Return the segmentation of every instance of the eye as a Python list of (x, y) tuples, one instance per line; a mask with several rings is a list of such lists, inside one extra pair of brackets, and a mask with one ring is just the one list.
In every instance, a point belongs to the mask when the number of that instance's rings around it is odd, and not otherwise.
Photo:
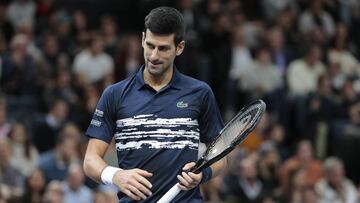
[(155, 49), (155, 46), (151, 44), (147, 44), (147, 47), (150, 49)]
[(169, 47), (165, 46), (161, 46), (157, 49), (160, 51), (165, 51), (169, 50)]

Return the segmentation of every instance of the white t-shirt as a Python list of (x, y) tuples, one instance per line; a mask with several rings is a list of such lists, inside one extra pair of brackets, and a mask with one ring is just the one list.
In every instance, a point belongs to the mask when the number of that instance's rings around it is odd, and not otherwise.
[(289, 89), (292, 95), (305, 95), (316, 90), (318, 78), (325, 72), (325, 67), (323, 63), (319, 62), (313, 65), (312, 67), (307, 64), (303, 59), (297, 59), (290, 64), (288, 69), (287, 76), (288, 81)]
[(85, 79), (92, 83), (97, 82), (101, 80), (107, 75), (113, 72), (114, 67), (114, 63), (112, 58), (107, 54), (105, 53), (101, 53), (97, 55), (92, 55), (89, 50), (85, 50), (81, 52), (75, 57), (73, 68), (74, 73), (84, 75)]

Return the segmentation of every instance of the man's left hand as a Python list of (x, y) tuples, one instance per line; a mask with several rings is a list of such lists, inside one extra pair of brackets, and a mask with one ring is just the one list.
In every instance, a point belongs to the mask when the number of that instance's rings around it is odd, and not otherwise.
[[(179, 186), (181, 190), (189, 190), (195, 188), (200, 182), (202, 178), (202, 172), (201, 172), (197, 174), (190, 172), (182, 172), (180, 176), (179, 174), (177, 177), (179, 181)], [(183, 170), (186, 171), (192, 168), (195, 164), (196, 163), (192, 162), (187, 164), (183, 167)]]

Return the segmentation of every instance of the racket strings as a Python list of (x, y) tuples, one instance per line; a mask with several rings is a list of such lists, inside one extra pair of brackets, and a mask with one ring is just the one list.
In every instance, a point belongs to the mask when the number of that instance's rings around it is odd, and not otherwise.
[(223, 150), (227, 148), (235, 142), (237, 142), (243, 139), (247, 136), (242, 136), (244, 132), (248, 130), (252, 130), (252, 129), (257, 122), (259, 115), (263, 113), (262, 106), (262, 105), (258, 104), (260, 105), (255, 105), (248, 109), (244, 112), (237, 115), (222, 132), (220, 136), (214, 144), (212, 148), (210, 150), (207, 157), (208, 160), (213, 158), (220, 154)]

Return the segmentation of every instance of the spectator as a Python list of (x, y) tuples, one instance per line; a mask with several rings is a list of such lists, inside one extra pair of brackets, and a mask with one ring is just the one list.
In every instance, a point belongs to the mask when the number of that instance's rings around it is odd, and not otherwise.
[(307, 49), (303, 58), (298, 59), (291, 62), (288, 69), (287, 75), (289, 90), (289, 94), (296, 96), (306, 96), (307, 94), (316, 90), (317, 82), (319, 76), (325, 72), (325, 68), (324, 64), (320, 61), (321, 57), (321, 49), (316, 45), (311, 45), (306, 48)]
[(71, 138), (64, 133), (66, 132), (61, 132), (58, 137), (55, 149), (48, 152), (42, 155), (39, 162), (39, 167), (44, 173), (45, 178), (47, 184), (53, 180), (57, 180), (61, 181), (65, 180), (69, 167), (73, 163), (78, 163), (80, 160), (77, 147), (77, 143)]
[(288, 181), (283, 189), (282, 195), (280, 199), (281, 199), (280, 203), (302, 203), (303, 201), (302, 195), (306, 187), (306, 174), (305, 170), (299, 168), (293, 170), (289, 172), (289, 177)]
[(263, 182), (259, 179), (258, 175), (258, 171), (255, 160), (249, 157), (247, 157), (240, 161), (239, 171), (238, 174), (232, 174), (225, 177), (224, 180), (226, 188), (225, 189), (225, 195), (226, 193), (225, 200), (227, 202), (233, 202), (254, 203), (261, 202), (266, 195), (267, 189)]
[(319, 199), (318, 195), (314, 189), (312, 188), (307, 188), (303, 191), (302, 200), (303, 198), (303, 203), (319, 203)]
[(98, 83), (102, 88), (102, 84), (113, 83), (113, 74), (114, 64), (112, 59), (109, 55), (104, 52), (104, 40), (102, 36), (98, 35), (94, 35), (91, 40), (89, 49), (87, 49), (81, 52), (75, 57), (73, 67), (74, 75), (75, 73), (77, 81), (83, 88), (88, 84), (93, 84)]
[(25, 19), (21, 20), (15, 28), (16, 28), (16, 33), (26, 35), (28, 40), (27, 52), (34, 60), (37, 65), (41, 60), (42, 60), (43, 56), (42, 52), (37, 46), (35, 43), (34, 28), (34, 22), (33, 22), (29, 19)]
[(49, 18), (51, 19), (49, 27), (52, 30), (56, 33), (59, 43), (59, 48), (60, 52), (68, 54), (71, 58), (79, 51), (77, 47), (81, 45), (76, 43), (77, 36), (75, 36), (71, 35), (71, 18), (67, 11), (62, 9), (60, 9), (53, 12), (51, 17)]
[(81, 203), (89, 203), (93, 201), (93, 198), (91, 190), (87, 187), (84, 184), (85, 177), (81, 166), (77, 164), (72, 164), (69, 168), (66, 181), (65, 181), (63, 186), (64, 196), (64, 203), (72, 203), (76, 202)]
[(36, 69), (33, 58), (27, 53), (27, 51), (29, 40), (27, 36), (23, 34), (16, 34), (11, 41), (10, 48), (9, 52), (4, 55), (1, 61), (2, 66), (0, 83), (4, 92), (8, 94), (21, 96), (22, 95), (33, 95), (37, 92), (36, 75), (35, 77)]
[(42, 203), (42, 199), (45, 191), (45, 179), (42, 171), (38, 169), (37, 169), (32, 172), (32, 174), (26, 179), (25, 184), (25, 190), (24, 195), (22, 199), (24, 203)]
[(22, 20), (26, 19), (30, 20), (33, 23), (35, 19), (35, 8), (36, 10), (35, 3), (31, 0), (15, 0), (11, 2), (8, 8), (7, 16), (10, 21), (15, 28)]
[(40, 153), (50, 150), (54, 148), (57, 135), (67, 117), (68, 113), (68, 104), (64, 101), (60, 99), (56, 99), (51, 105), (50, 109), (48, 113), (39, 124), (35, 127), (34, 134), (34, 143)]
[(60, 64), (61, 57), (66, 57), (65, 54), (61, 53), (60, 54), (58, 40), (56, 36), (53, 34), (48, 34), (44, 36), (41, 47), (43, 52), (43, 56), (39, 62), (39, 66), (38, 71), (40, 83), (43, 88), (48, 89), (53, 88), (56, 75), (57, 72), (60, 67), (59, 68)]
[(236, 98), (229, 98), (230, 102), (236, 107), (242, 106), (247, 103), (247, 99), (248, 95), (247, 86), (245, 78), (247, 73), (251, 68), (253, 64), (253, 59), (250, 50), (245, 43), (243, 27), (239, 26), (234, 29), (232, 35), (231, 49), (230, 53), (231, 53), (228, 76), (230, 80), (234, 81), (233, 85), (235, 89), (234, 91), (228, 91), (231, 92), (238, 92), (234, 95), (233, 93), (229, 94)]
[[(232, 52), (230, 70), (229, 74), (230, 78), (237, 79), (242, 82), (243, 77), (246, 77), (246, 71), (250, 70), (253, 63), (253, 59), (249, 48), (246, 43), (246, 34), (244, 28), (245, 27), (239, 26), (235, 28), (234, 28), (233, 32), (232, 45), (231, 43)], [(246, 85), (243, 81), (239, 86), (243, 87), (242, 86)]]
[[(359, 93), (356, 92), (353, 79), (349, 78), (347, 78), (347, 79), (342, 87), (341, 92), (341, 105), (339, 113), (340, 114), (338, 119), (339, 119), (340, 123), (342, 118), (342, 124), (356, 125), (360, 124), (360, 117), (359, 113), (360, 109), (360, 97)], [(347, 131), (344, 129), (346, 131), (340, 132), (336, 132), (339, 134), (337, 135), (342, 135)]]
[(255, 61), (254, 60), (251, 68), (245, 74), (242, 81), (246, 84), (248, 91), (250, 91), (253, 99), (257, 98), (261, 98), (265, 95), (269, 94), (282, 87), (283, 83), (282, 75), (278, 71), (274, 63), (272, 63), (270, 53), (268, 48), (264, 47), (257, 50)]
[(6, 203), (6, 201), (2, 194), (1, 193), (0, 191), (0, 203)]
[(54, 77), (55, 78), (51, 80), (53, 84), (52, 84), (50, 88), (46, 89), (44, 92), (43, 98), (44, 98), (46, 104), (50, 104), (51, 102), (57, 98), (59, 98), (65, 101), (65, 102), (69, 104), (70, 112), (71, 115), (73, 109), (80, 108), (81, 99), (76, 91), (72, 82), (73, 76), (68, 68), (61, 68), (56, 71)]
[(261, 4), (265, 15), (266, 17), (267, 22), (272, 23), (280, 12), (288, 7), (293, 6), (295, 6), (295, 4), (294, 0), (278, 0), (280, 1), (272, 0), (263, 0)]
[(279, 172), (281, 164), (281, 159), (276, 147), (271, 141), (268, 141), (263, 143), (260, 147), (258, 151), (259, 155), (258, 167), (259, 169), (259, 176), (264, 183), (276, 193), (277, 192), (279, 191)]
[(65, 137), (73, 142), (77, 151), (76, 151), (79, 157), (80, 155), (81, 159), (85, 153), (86, 146), (83, 146), (85, 138), (82, 135), (82, 133), (79, 128), (75, 123), (74, 123), (69, 122), (65, 124), (60, 133), (62, 135), (60, 136), (65, 136)]
[(307, 116), (305, 126), (307, 126), (306, 133), (308, 139), (312, 140), (315, 144), (316, 152), (316, 156), (319, 158), (324, 158), (329, 151), (329, 145), (332, 141), (332, 138), (328, 136), (329, 134), (329, 124), (336, 120), (336, 115), (339, 110), (339, 106), (332, 91), (331, 86), (330, 78), (327, 74), (319, 77), (318, 82), (317, 89), (314, 93), (309, 95), (307, 107)]
[(8, 1), (1, 1), (0, 4), (0, 33), (2, 46), (1, 44), (0, 48), (0, 52), (1, 54), (7, 49), (12, 37), (13, 37), (14, 33), (14, 28), (13, 26), (7, 18)]
[(141, 47), (141, 41), (139, 37), (134, 35), (125, 36), (123, 42), (121, 47), (120, 45), (120, 50), (121, 50), (117, 55), (115, 59), (115, 81), (119, 81), (126, 78), (126, 77), (131, 75), (134, 74), (141, 65), (143, 63), (143, 59)]
[(224, 189), (225, 188), (223, 180), (225, 175), (223, 174), (221, 175), (216, 177), (212, 179), (206, 183), (202, 185), (201, 186), (201, 190), (204, 197), (204, 201), (209, 203), (213, 203), (222, 202), (223, 197)]
[(312, 0), (314, 1), (309, 1), (309, 4), (310, 8), (301, 13), (299, 17), (299, 30), (304, 34), (310, 34), (308, 33), (315, 31), (313, 30), (319, 29), (321, 32), (325, 37), (325, 38), (329, 39), (334, 36), (335, 32), (335, 25), (334, 21), (327, 11), (326, 12), (323, 8), (323, 0)]
[(92, 119), (92, 116), (95, 110), (96, 106), (97, 103), (100, 97), (100, 94), (98, 89), (95, 85), (91, 84), (86, 86), (83, 91), (83, 98), (84, 98), (81, 104), (81, 106), (77, 106), (79, 107), (72, 110), (71, 115), (71, 120), (74, 122), (84, 131), (88, 128), (89, 123)]
[(303, 169), (305, 174), (304, 179), (306, 187), (314, 187), (317, 181), (323, 177), (324, 173), (322, 166), (320, 161), (316, 160), (313, 155), (313, 149), (310, 141), (306, 140), (301, 140), (297, 145), (296, 154), (291, 157), (287, 160), (284, 163), (281, 167), (279, 174), (280, 174), (280, 180), (283, 189), (287, 187), (286, 183), (289, 183), (289, 178), (290, 172), (299, 169)]
[(37, 162), (38, 162), (38, 153), (34, 145), (30, 142), (31, 137), (29, 136), (27, 132), (28, 132), (23, 123), (16, 123), (12, 125), (12, 128), (9, 134), (10, 142), (12, 149), (13, 154), (12, 152), (11, 162), (12, 166), (18, 170), (22, 173), (24, 177), (28, 177), (35, 170)]
[(10, 123), (7, 122), (7, 118), (6, 109), (7, 111), (6, 105), (6, 101), (4, 96), (0, 95), (0, 140), (5, 138), (7, 137), (9, 132), (10, 132), (11, 127)]
[(0, 142), (0, 190), (3, 194), (5, 198), (6, 199), (10, 200), (12, 199), (16, 199), (20, 198), (23, 194), (24, 186), (24, 176), (15, 168), (11, 166), (10, 161), (12, 155), (11, 152), (11, 147), (8, 140), (4, 139), (3, 138)]
[(330, 63), (334, 63), (339, 64), (340, 72), (340, 74), (342, 74), (346, 76), (352, 76), (359, 77), (360, 75), (360, 65), (358, 61), (354, 55), (349, 51), (349, 36), (347, 27), (343, 24), (338, 24), (336, 28), (336, 33), (333, 39), (333, 46), (329, 51), (327, 56)]
[(43, 199), (42, 203), (64, 203), (64, 193), (61, 182), (56, 180), (53, 180), (47, 185)]
[[(119, 35), (117, 27), (117, 23), (113, 16), (108, 15), (106, 15), (101, 17), (101, 32), (104, 37), (104, 51), (112, 57), (114, 57), (117, 52), (119, 47), (118, 46), (120, 43)], [(140, 49), (140, 46), (136, 45), (137, 48)], [(140, 38), (135, 38), (139, 41), (140, 41)], [(135, 48), (133, 47), (128, 47), (133, 49)], [(126, 44), (126, 39), (125, 42)], [(132, 43), (131, 41), (130, 44)]]
[(279, 29), (284, 33), (284, 41), (287, 47), (288, 45), (290, 49), (294, 49), (294, 51), (298, 51), (297, 46), (302, 44), (302, 39), (300, 34), (297, 29), (297, 12), (295, 8), (291, 7), (287, 7), (279, 13), (276, 17), (275, 26), (280, 28)]
[(83, 10), (77, 9), (72, 14), (72, 29), (71, 31), (73, 36), (74, 36), (77, 38), (83, 31), (87, 31), (88, 29), (88, 18), (86, 14)]
[(355, 185), (351, 181), (346, 178), (344, 165), (342, 161), (335, 157), (330, 157), (325, 160), (324, 164), (325, 174), (325, 178), (320, 181), (316, 184), (316, 190), (319, 196), (319, 203), (326, 203), (330, 202), (335, 203), (357, 203), (357, 191)]
[(294, 51), (290, 49), (289, 48), (287, 44), (285, 43), (285, 39), (283, 31), (279, 28), (275, 27), (268, 30), (267, 35), (267, 41), (269, 48), (271, 56), (273, 62), (276, 66), (278, 72), (283, 76), (285, 75), (287, 70), (288, 64), (289, 64), (293, 57)]

